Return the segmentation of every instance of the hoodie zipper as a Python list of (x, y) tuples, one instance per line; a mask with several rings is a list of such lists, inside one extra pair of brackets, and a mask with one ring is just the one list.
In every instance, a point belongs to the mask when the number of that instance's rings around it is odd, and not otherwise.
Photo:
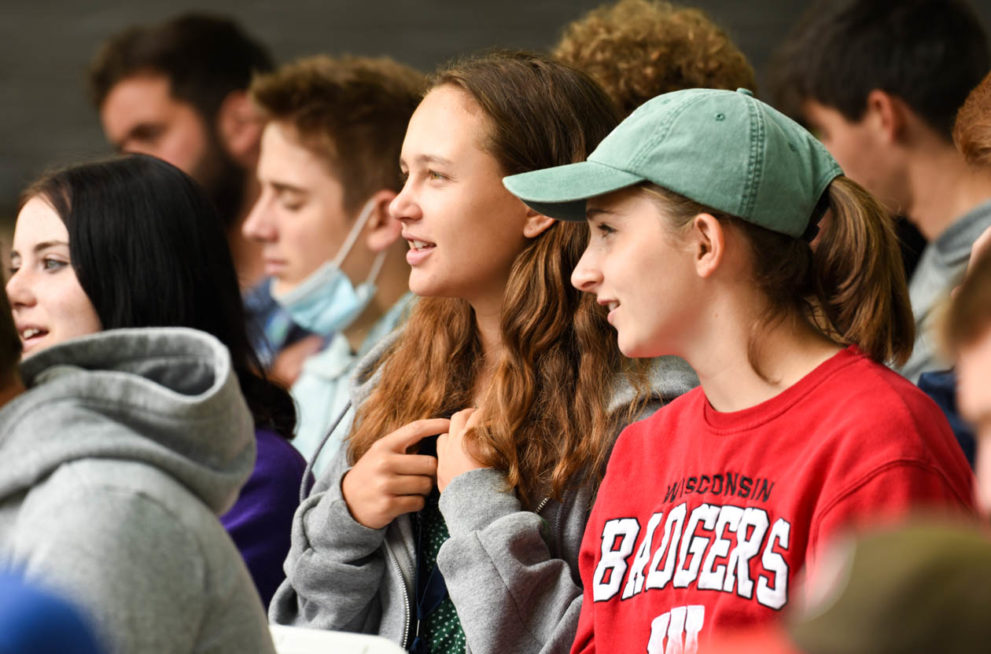
[(409, 644), (411, 615), (410, 592), (408, 583), (398, 557), (387, 537), (384, 542), (389, 560), (398, 575), (403, 587), (403, 591), (404, 609), (403, 648), (408, 650)]

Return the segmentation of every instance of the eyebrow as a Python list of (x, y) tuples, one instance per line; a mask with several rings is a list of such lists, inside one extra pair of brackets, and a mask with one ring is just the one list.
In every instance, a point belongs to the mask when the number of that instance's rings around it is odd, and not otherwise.
[(586, 208), (586, 219), (590, 219), (598, 217), (605, 215), (616, 215), (616, 212), (605, 209), (595, 208)]
[[(54, 240), (50, 241), (46, 241), (36, 244), (32, 249), (33, 253), (38, 253), (52, 247), (59, 246), (64, 246), (68, 247), (69, 243), (67, 241)], [(10, 256), (12, 257), (16, 256), (19, 257), (20, 253), (16, 250), (11, 250)]]
[(271, 182), (271, 186), (278, 192), (289, 192), (301, 194), (307, 193), (306, 189), (283, 182)]
[[(450, 165), (452, 164), (451, 160), (445, 158), (438, 155), (422, 154), (413, 158), (413, 161), (420, 163), (437, 163), (446, 165)], [(401, 158), (400, 159), (400, 165), (406, 162)]]
[(152, 135), (163, 131), (163, 124), (152, 121), (145, 122), (140, 122), (132, 126), (125, 134), (119, 143), (115, 144), (118, 148), (123, 148), (124, 144), (131, 140), (138, 139), (145, 139)]

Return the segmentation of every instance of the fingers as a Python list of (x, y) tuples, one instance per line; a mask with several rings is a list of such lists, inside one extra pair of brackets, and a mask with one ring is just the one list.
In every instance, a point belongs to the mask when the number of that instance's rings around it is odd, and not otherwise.
[(379, 459), (378, 464), (379, 471), (384, 474), (399, 475), (415, 475), (433, 477), (436, 472), (437, 460), (434, 456), (425, 455), (403, 454), (391, 453)]
[(357, 467), (352, 469), (342, 478), (342, 494), (349, 511), (355, 520), (366, 527), (377, 529), (385, 527), (397, 517), (406, 513), (420, 510), (424, 505), (426, 496), (433, 487), (433, 478), (414, 476), (398, 477), (387, 479), (363, 476)]
[(449, 433), (459, 436), (466, 430), (471, 422), (471, 417), (475, 414), (476, 410), (475, 408), (468, 408), (459, 411), (452, 415), (450, 422), (450, 426)]
[(408, 448), (416, 444), (425, 437), (447, 432), (450, 427), (450, 420), (442, 418), (434, 418), (414, 421), (399, 428), (377, 441), (372, 447), (404, 455)]
[(393, 503), (394, 513), (396, 517), (408, 513), (419, 511), (423, 509), (425, 505), (425, 495), (406, 495), (394, 498)]
[(396, 496), (415, 495), (427, 496), (433, 488), (434, 484), (434, 477), (408, 475), (391, 477), (383, 485), (383, 491), (387, 494)]

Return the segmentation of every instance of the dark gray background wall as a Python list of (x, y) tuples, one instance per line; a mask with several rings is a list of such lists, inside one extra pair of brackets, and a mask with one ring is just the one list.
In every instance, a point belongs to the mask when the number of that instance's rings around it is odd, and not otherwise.
[[(494, 46), (547, 49), (557, 42), (562, 26), (600, 4), (603, 0), (365, 0), (286, 0), (279, 2), (256, 0), (205, 0), (179, 3), (172, 0), (1, 0), (0, 5), (0, 225), (11, 220), (19, 190), (45, 168), (107, 153), (95, 114), (84, 97), (83, 72), (97, 45), (107, 36), (133, 23), (156, 21), (187, 9), (209, 10), (236, 16), (249, 31), (268, 44), (279, 62), (314, 53), (388, 55), (426, 71), (455, 55)], [(761, 75), (775, 46), (809, 3), (803, 0), (698, 0), (684, 3), (700, 7), (728, 31)], [(986, 25), (991, 17), (991, 0), (976, 3)]]

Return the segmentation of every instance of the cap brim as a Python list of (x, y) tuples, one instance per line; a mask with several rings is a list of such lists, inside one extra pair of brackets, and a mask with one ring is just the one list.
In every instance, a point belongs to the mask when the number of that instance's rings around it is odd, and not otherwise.
[(586, 200), (601, 195), (634, 185), (644, 181), (643, 177), (592, 161), (586, 161), (503, 177), (504, 186), (536, 211), (553, 218), (570, 221), (584, 221), (586, 216)]

